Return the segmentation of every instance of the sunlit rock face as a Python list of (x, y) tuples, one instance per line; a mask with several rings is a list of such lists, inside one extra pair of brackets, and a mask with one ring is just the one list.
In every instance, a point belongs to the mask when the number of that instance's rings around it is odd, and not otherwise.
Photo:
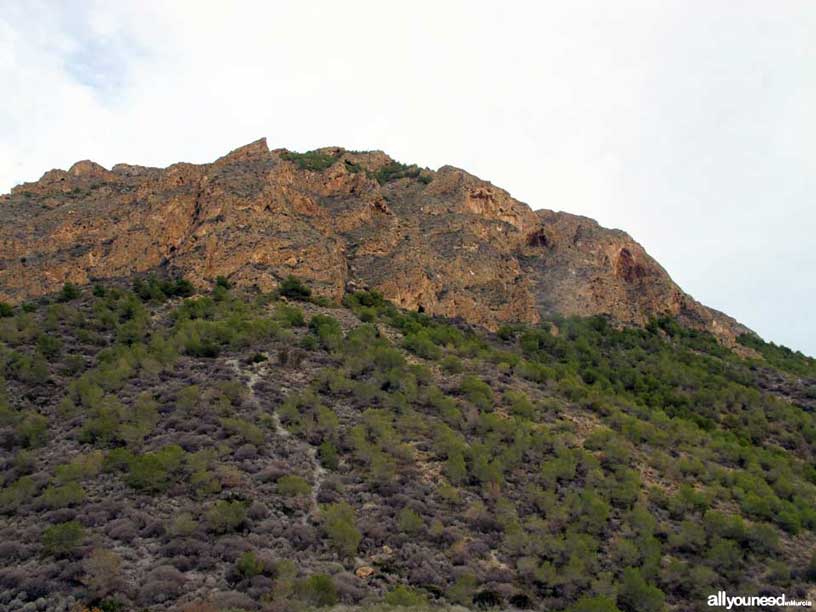
[(180, 273), (201, 286), (223, 275), (235, 284), (269, 290), (290, 273), (307, 280), (317, 292), (338, 300), (350, 288), (375, 288), (400, 306), (466, 321), (493, 329), (508, 321), (538, 322), (543, 316), (606, 314), (622, 323), (642, 325), (655, 316), (668, 314), (691, 326), (711, 331), (727, 344), (746, 329), (734, 320), (693, 300), (672, 281), (667, 272), (624, 232), (602, 228), (592, 219), (546, 210), (535, 211), (491, 184), (449, 165), (434, 171), (400, 167), (383, 152), (352, 152), (339, 148), (320, 149), (309, 160), (282, 149), (270, 151), (262, 138), (204, 166), (181, 163), (162, 169), (119, 164), (108, 170), (91, 161), (79, 161), (67, 171), (50, 170), (37, 182), (20, 185), (0, 198), (0, 299), (15, 303), (58, 290), (67, 280), (79, 284), (159, 269)]

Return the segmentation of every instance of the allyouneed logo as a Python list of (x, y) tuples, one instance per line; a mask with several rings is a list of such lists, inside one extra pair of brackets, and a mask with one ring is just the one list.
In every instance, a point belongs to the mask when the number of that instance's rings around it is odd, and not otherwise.
[(809, 600), (802, 600), (790, 599), (784, 594), (777, 596), (730, 596), (724, 591), (721, 591), (708, 597), (707, 604), (710, 607), (723, 607), (729, 610), (735, 607), (761, 606), (768, 607), (812, 607), (812, 602)]

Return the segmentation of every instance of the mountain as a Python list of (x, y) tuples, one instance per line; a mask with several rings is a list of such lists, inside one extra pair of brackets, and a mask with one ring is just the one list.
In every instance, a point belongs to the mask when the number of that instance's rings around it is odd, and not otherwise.
[(538, 322), (542, 316), (606, 314), (623, 323), (643, 325), (656, 316), (668, 315), (693, 328), (710, 331), (730, 346), (747, 329), (729, 317), (705, 307), (686, 295), (648, 254), (624, 232), (602, 228), (594, 220), (565, 213), (531, 209), (501, 189), (448, 165), (434, 172), (400, 164), (380, 152), (356, 153), (333, 147), (305, 154), (269, 149), (263, 139), (240, 148), (208, 165), (175, 164), (165, 170), (120, 164), (109, 171), (90, 161), (79, 162), (66, 171), (50, 170), (37, 182), (18, 186), (0, 200), (0, 300), (15, 303), (59, 290), (64, 282), (80, 284), (163, 268), (183, 275), (197, 285), (211, 284), (218, 275), (237, 285), (271, 290), (290, 273), (302, 277), (319, 293), (338, 301), (349, 288), (375, 289), (400, 307), (478, 324), (494, 330), (504, 322)]
[(340, 610), (564, 610), (570, 612), (663, 612), (707, 609), (712, 594), (816, 600), (816, 360), (762, 340), (726, 316), (693, 302), (629, 236), (566, 213), (533, 212), (498, 189), (451, 167), (434, 172), (397, 164), (382, 154), (327, 149), (304, 154), (273, 151), (259, 141), (205, 166), (177, 165), (164, 170), (83, 162), (16, 189), (0, 202), (3, 263), (0, 287), (0, 610), (200, 612)]

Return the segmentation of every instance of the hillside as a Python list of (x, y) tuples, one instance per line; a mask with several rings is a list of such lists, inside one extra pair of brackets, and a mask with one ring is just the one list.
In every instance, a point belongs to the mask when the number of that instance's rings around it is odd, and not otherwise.
[[(816, 456), (816, 362), (748, 335), (733, 338), (751, 348), (739, 357), (710, 333), (655, 315), (632, 327), (610, 318), (546, 316), (533, 323), (494, 324), (493, 330), (429, 314), (476, 288), (452, 285), (463, 292), (454, 300), (423, 301), (425, 314), (401, 309), (374, 291), (331, 292), (333, 267), (308, 268), (316, 259), (304, 256), (312, 283), (290, 278), (264, 286), (268, 268), (234, 263), (220, 241), (208, 241), (216, 213), (196, 199), (200, 252), (179, 228), (173, 266), (198, 273), (193, 282), (161, 276), (52, 289), (65, 276), (90, 274), (77, 261), (103, 262), (112, 277), (127, 271), (120, 238), (83, 252), (83, 240), (96, 240), (114, 215), (74, 236), (77, 253), (46, 241), (66, 227), (45, 220), (103, 202), (49, 205), (28, 187), (12, 196), (40, 202), (6, 202), (0, 209), (37, 209), (28, 223), (44, 236), (33, 247), (64, 263), (48, 275), (43, 260), (26, 259), (32, 285), (14, 284), (8, 263), (0, 287), (17, 305), (0, 304), (0, 608), (11, 610), (68, 610), (82, 604), (105, 610), (297, 610), (336, 605), (459, 605), (476, 608), (643, 612), (704, 609), (707, 596), (718, 591), (816, 598)], [(164, 236), (157, 226), (129, 238), (129, 267), (162, 263), (145, 242)], [(176, 196), (165, 203), (166, 233), (175, 231), (171, 209), (187, 207), (187, 189), (179, 178)], [(249, 246), (269, 225), (218, 238)], [(431, 180), (389, 189), (421, 190), (446, 181), (441, 171)], [(171, 171), (131, 170), (157, 183), (170, 180)], [(398, 259), (381, 286), (406, 282)], [(229, 267), (238, 282), (200, 279)], [(335, 245), (314, 235), (314, 251), (331, 252)], [(136, 186), (133, 198), (152, 206), (151, 194)], [(144, 210), (122, 211), (124, 218), (151, 218)], [(4, 223), (5, 244), (22, 250)], [(529, 248), (549, 248), (550, 233)], [(395, 197), (382, 204), (393, 211), (403, 205)], [(301, 172), (276, 160), (277, 172)], [(178, 178), (204, 171), (181, 167)], [(225, 218), (242, 213), (224, 203)], [(623, 277), (639, 277), (637, 263)], [(373, 259), (375, 245), (360, 243)], [(197, 269), (194, 256), (211, 263)]]
[(211, 286), (218, 275), (238, 286), (269, 291), (291, 273), (306, 279), (318, 294), (339, 301), (347, 291), (373, 288), (400, 307), (478, 324), (493, 330), (507, 322), (537, 323), (542, 317), (609, 315), (621, 322), (641, 325), (666, 314), (695, 329), (708, 330), (730, 346), (747, 329), (729, 317), (703, 306), (684, 293), (638, 243), (621, 231), (602, 228), (591, 219), (549, 210), (534, 211), (496, 186), (449, 165), (434, 171), (400, 164), (381, 152), (355, 152), (333, 147), (302, 154), (269, 148), (263, 139), (236, 150), (208, 165), (176, 164), (164, 169), (119, 164), (108, 170), (90, 161), (78, 162), (68, 170), (50, 170), (37, 182), (21, 185), (0, 198), (0, 300), (15, 303), (59, 291), (64, 282), (83, 284), (157, 270), (183, 275), (198, 286)]

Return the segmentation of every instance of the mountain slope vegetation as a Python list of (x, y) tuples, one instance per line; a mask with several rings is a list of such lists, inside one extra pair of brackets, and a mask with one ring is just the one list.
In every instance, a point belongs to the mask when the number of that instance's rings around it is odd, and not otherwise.
[(746, 334), (740, 356), (703, 331), (691, 330), (664, 316), (643, 327), (620, 326), (603, 317), (552, 319), (536, 325), (505, 325), (492, 334), (466, 323), (399, 309), (372, 290), (348, 293), (341, 304), (316, 296), (297, 278), (288, 278), (272, 293), (233, 288), (221, 277), (206, 292), (181, 279), (150, 276), (83, 287), (66, 284), (61, 293), (0, 310), (0, 606), (12, 610), (69, 610), (81, 605), (106, 610), (296, 610), (335, 606), (460, 606), (475, 608), (642, 612), (701, 609), (710, 593), (814, 595), (816, 526), (816, 362)]

